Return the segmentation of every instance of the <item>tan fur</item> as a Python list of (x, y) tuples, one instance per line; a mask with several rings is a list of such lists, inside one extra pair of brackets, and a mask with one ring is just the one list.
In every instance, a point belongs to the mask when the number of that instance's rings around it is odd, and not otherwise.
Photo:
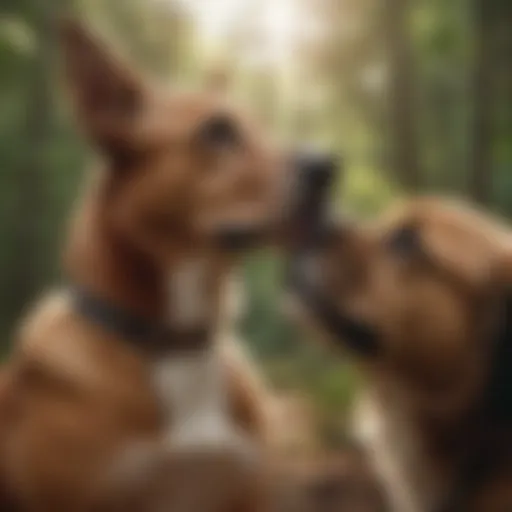
[[(225, 337), (223, 295), (235, 257), (217, 244), (217, 232), (227, 224), (240, 224), (269, 227), (278, 220), (281, 174), (280, 159), (245, 115), (231, 106), (216, 92), (165, 92), (139, 77), (82, 27), (69, 21), (62, 30), (65, 65), (73, 103), (83, 131), (105, 158), (105, 167), (91, 177), (72, 221), (64, 265), (71, 282), (134, 313), (159, 322), (208, 320), (220, 331), (211, 341), (211, 350), (220, 350), (214, 361), (213, 381), (196, 387), (203, 396), (193, 414), (203, 413), (204, 401), (210, 400), (208, 384), (214, 382), (227, 406), (209, 407), (222, 426), (227, 451), (215, 450), (216, 438), (209, 432), (188, 439), (187, 447), (177, 441), (176, 426), (187, 419), (179, 416), (175, 407), (177, 399), (190, 406), (192, 399), (154, 387), (157, 364), (124, 340), (76, 313), (65, 290), (41, 300), (21, 325), (10, 360), (5, 367), (0, 392), (0, 498), (2, 511), (15, 505), (25, 512), (84, 511), (242, 511), (259, 509), (260, 461), (244, 461), (239, 449), (248, 449), (263, 455), (266, 434), (265, 393), (245, 355), (230, 343), (215, 338)], [(218, 147), (198, 139), (199, 130), (218, 114), (230, 120), (241, 141), (242, 147)], [(187, 394), (195, 380), (188, 374), (178, 383)], [(200, 261), (200, 274), (190, 271), (189, 263)], [(174, 372), (171, 359), (165, 371)]]
[[(430, 512), (438, 510), (456, 486), (461, 474), (461, 458), (478, 450), (508, 450), (512, 443), (512, 432), (488, 424), (485, 431), (472, 421), (471, 412), (476, 406), (489, 376), (495, 332), (501, 315), (500, 305), (510, 287), (512, 257), (510, 229), (498, 221), (458, 201), (425, 198), (405, 203), (377, 221), (364, 226), (343, 226), (330, 247), (317, 257), (316, 283), (332, 300), (343, 314), (372, 327), (379, 335), (382, 351), (378, 357), (354, 353), (367, 384), (355, 416), (355, 431), (368, 449), (368, 453), (386, 486), (393, 510), (400, 512)], [(465, 492), (466, 505), (476, 512), (490, 512), (512, 509), (512, 498), (508, 497), (504, 509), (496, 505), (503, 497), (503, 488), (512, 484), (510, 460), (505, 466), (492, 469), (490, 483), (481, 488), (471, 485)], [(407, 226), (413, 226), (419, 242), (419, 252), (395, 252), (389, 245), (392, 236)], [(474, 441), (485, 435), (485, 441)]]

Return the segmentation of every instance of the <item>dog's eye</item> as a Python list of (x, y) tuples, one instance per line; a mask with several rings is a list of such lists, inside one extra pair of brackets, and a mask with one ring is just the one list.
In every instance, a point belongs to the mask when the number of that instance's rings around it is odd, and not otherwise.
[(199, 129), (198, 139), (204, 146), (215, 149), (221, 149), (237, 147), (241, 144), (241, 135), (238, 128), (231, 118), (225, 115), (217, 115), (206, 121)]
[(387, 248), (394, 254), (401, 256), (410, 256), (420, 252), (421, 245), (418, 231), (416, 227), (411, 225), (401, 227), (393, 232), (391, 234), (387, 240), (386, 243)]

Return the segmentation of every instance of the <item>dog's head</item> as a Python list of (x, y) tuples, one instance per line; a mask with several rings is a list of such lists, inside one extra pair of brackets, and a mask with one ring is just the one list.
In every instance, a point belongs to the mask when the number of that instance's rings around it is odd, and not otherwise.
[(228, 102), (226, 96), (216, 88), (198, 92), (168, 90), (150, 83), (119, 59), (77, 22), (68, 21), (63, 24), (62, 34), (66, 76), (79, 123), (89, 139), (105, 158), (108, 169), (103, 185), (105, 222), (119, 230), (129, 231), (128, 235), (145, 251), (164, 260), (178, 247), (233, 249), (242, 248), (270, 234), (280, 213), (284, 175), (288, 166), (285, 158), (275, 150), (251, 118)]
[(511, 276), (510, 235), (503, 226), (475, 210), (454, 201), (419, 199), (399, 207), (377, 221), (362, 225), (344, 221), (331, 228), (327, 239), (296, 254), (293, 265), (292, 288), (314, 323), (327, 333), (333, 342), (350, 350), (366, 367), (380, 370), (397, 378), (410, 389), (449, 396), (451, 391), (471, 388), (481, 381), (503, 323)]

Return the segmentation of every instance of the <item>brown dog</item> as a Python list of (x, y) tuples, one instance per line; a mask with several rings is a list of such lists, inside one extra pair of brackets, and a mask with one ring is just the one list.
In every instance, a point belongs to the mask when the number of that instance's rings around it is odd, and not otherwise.
[(81, 26), (69, 21), (62, 30), (66, 73), (80, 125), (105, 159), (106, 167), (94, 176), (84, 194), (72, 226), (64, 264), (71, 288), (43, 300), (22, 324), (13, 354), (4, 371), (0, 401), (0, 473), (3, 510), (67, 512), (101, 510), (235, 511), (258, 508), (255, 497), (259, 455), (265, 434), (260, 391), (245, 361), (213, 339), (222, 317), (222, 293), (238, 251), (268, 235), (279, 221), (284, 163), (247, 118), (216, 93), (164, 92), (136, 75)]
[(400, 512), (494, 512), (512, 510), (512, 295), (512, 239), (510, 230), (495, 220), (454, 201), (419, 199), (397, 209), (377, 222), (364, 226), (341, 221), (335, 228), (326, 226), (320, 243), (311, 245), (294, 256), (292, 286), (299, 306), (336, 346), (352, 353), (366, 379), (365, 397), (357, 411), (356, 428), (387, 488), (393, 510)]

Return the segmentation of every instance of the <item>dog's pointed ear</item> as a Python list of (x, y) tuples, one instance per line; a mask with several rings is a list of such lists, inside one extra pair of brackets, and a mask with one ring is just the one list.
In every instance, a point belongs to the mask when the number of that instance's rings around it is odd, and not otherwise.
[(73, 103), (80, 123), (88, 136), (107, 154), (117, 152), (124, 147), (132, 144), (137, 121), (140, 117), (144, 102), (144, 88), (142, 82), (130, 68), (122, 63), (106, 46), (78, 21), (71, 19), (67, 19), (60, 22), (60, 34), (63, 51), (65, 77), (69, 86)]

